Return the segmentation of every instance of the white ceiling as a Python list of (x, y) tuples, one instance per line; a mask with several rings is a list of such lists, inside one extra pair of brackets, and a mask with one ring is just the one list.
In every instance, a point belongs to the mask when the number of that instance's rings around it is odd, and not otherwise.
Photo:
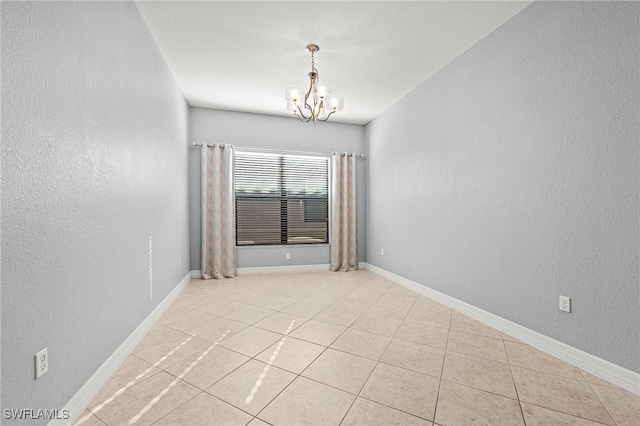
[(338, 2), (330, 1), (136, 1), (137, 6), (166, 61), (176, 78), (186, 99), (191, 106), (288, 116), (283, 90), (291, 84), (307, 88), (311, 57), (304, 47), (311, 42), (321, 46), (315, 61), (322, 81), (332, 83), (334, 93), (345, 98), (345, 109), (331, 117), (331, 121), (365, 124), (527, 6), (531, 2), (508, 2), (366, 1)]

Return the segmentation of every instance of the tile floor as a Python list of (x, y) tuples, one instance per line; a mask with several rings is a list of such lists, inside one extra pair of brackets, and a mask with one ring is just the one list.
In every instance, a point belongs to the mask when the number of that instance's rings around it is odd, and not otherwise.
[(158, 425), (435, 425), (489, 424), (494, 425), (640, 425), (640, 398), (450, 309), (369, 272), (359, 271), (348, 273), (319, 272), (249, 275), (227, 280), (192, 280), (95, 398), (78, 422), (87, 425), (153, 424)]

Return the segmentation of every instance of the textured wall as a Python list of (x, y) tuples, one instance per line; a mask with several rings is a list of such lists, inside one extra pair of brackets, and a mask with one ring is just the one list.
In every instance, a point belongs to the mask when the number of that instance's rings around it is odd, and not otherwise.
[[(619, 2), (535, 2), (370, 123), (366, 129), (368, 161), (367, 261), (631, 370), (640, 372), (639, 329), (639, 226), (640, 4)], [(571, 296), (573, 314), (558, 311), (558, 295)]]
[[(113, 2), (2, 2), (2, 280), (2, 408), (61, 409), (88, 379), (189, 271), (187, 105), (133, 3)], [(47, 346), (50, 359), (49, 372), (35, 382), (33, 354)], [(149, 240), (152, 235), (152, 282), (149, 273)]]
[[(333, 151), (345, 151), (362, 153), (364, 149), (364, 126), (329, 122), (314, 125), (310, 123), (301, 123), (297, 119), (245, 113), (198, 108), (190, 108), (190, 142), (228, 143), (238, 147), (329, 153)], [(237, 259), (238, 267), (257, 267), (325, 264), (329, 264), (329, 246), (306, 246), (288, 247), (276, 246), (274, 247), (242, 247), (237, 249)], [(191, 269), (200, 270), (201, 244), (200, 167), (200, 149), (191, 148), (190, 158)], [(359, 259), (363, 262), (366, 257), (365, 174), (365, 160), (357, 160), (357, 223)], [(291, 260), (285, 260), (285, 252), (291, 252)]]

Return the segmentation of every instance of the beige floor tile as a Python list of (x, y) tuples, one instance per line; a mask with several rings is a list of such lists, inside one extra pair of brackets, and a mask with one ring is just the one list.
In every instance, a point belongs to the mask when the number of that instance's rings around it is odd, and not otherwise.
[(321, 312), (313, 318), (314, 319), (335, 324), (340, 325), (347, 327), (351, 325), (357, 318), (361, 316), (362, 312), (357, 311), (338, 307), (330, 306), (330, 307)]
[(360, 396), (428, 420), (433, 420), (439, 384), (439, 379), (419, 373), (381, 363), (379, 363), (361, 392)]
[(504, 341), (509, 341), (517, 343), (524, 343), (516, 338), (505, 333), (501, 333)]
[(185, 306), (175, 303), (174, 303), (168, 307), (163, 314), (157, 321), (158, 324), (163, 324), (177, 316), (192, 311), (189, 307)]
[(305, 322), (307, 321), (307, 318), (296, 315), (279, 312), (277, 312), (254, 324), (254, 326), (282, 334), (289, 333), (299, 327)]
[(403, 341), (397, 339), (393, 339), (386, 350), (381, 359), (382, 362), (437, 377), (441, 375), (445, 351), (437, 348)]
[(105, 400), (116, 395), (117, 392), (121, 392), (124, 388), (128, 388), (142, 381), (147, 379), (162, 371), (151, 364), (133, 355), (129, 355), (114, 374), (100, 390), (89, 405), (90, 408)]
[(451, 313), (446, 312), (434, 311), (424, 308), (414, 306), (411, 308), (404, 321), (409, 322), (414, 322), (428, 326), (434, 326), (449, 329), (451, 321)]
[(270, 309), (278, 311), (296, 302), (296, 300), (290, 298), (279, 296), (269, 296), (262, 298), (258, 299), (252, 304)]
[(259, 414), (259, 418), (269, 423), (276, 425), (338, 425), (354, 401), (355, 396), (328, 386), (310, 380), (303, 377), (298, 377)]
[(253, 357), (282, 338), (282, 334), (277, 333), (259, 328), (250, 326), (229, 337), (222, 340), (219, 344), (221, 346), (243, 354), (250, 357)]
[(235, 310), (225, 315), (226, 319), (227, 318), (247, 324), (254, 324), (259, 321), (271, 315), (276, 312), (276, 311), (262, 307), (251, 305), (247, 305), (237, 310)]
[(344, 352), (334, 350), (329, 348), (323, 353), (308, 367), (302, 373), (303, 376), (357, 395), (369, 377), (376, 365), (375, 361)]
[[(262, 300), (266, 297), (264, 294), (258, 293), (254, 291), (259, 284), (259, 281), (250, 286), (247, 290), (240, 293), (232, 297), (233, 302), (237, 303), (238, 305), (235, 305), (234, 309), (228, 311), (224, 314), (226, 315), (230, 313), (234, 310), (239, 310), (245, 305), (249, 305), (258, 306), (255, 302)], [(242, 304), (243, 306), (241, 306), (238, 304)]]
[(383, 354), (391, 340), (389, 337), (349, 328), (331, 345), (332, 348), (375, 360), (378, 360)]
[(177, 363), (169, 365), (165, 370), (175, 376), (201, 389), (205, 389), (250, 359), (250, 358), (225, 348), (219, 346), (209, 347), (204, 350), (192, 355)]
[(210, 387), (205, 391), (249, 413), (256, 415), (288, 385), (295, 379), (296, 375), (273, 366), (255, 360), (251, 360)]
[(269, 423), (267, 423), (263, 421), (256, 417), (252, 421), (247, 424), (247, 426), (270, 426)]
[(499, 362), (457, 353), (453, 352), (447, 352), (445, 360), (442, 378), (446, 380), (478, 389), (498, 394), (510, 398), (517, 399), (516, 391), (509, 365)]
[(418, 295), (415, 293), (410, 291), (409, 293), (405, 294), (400, 294), (396, 293), (388, 292), (382, 295), (378, 300), (379, 303), (389, 304), (397, 306), (403, 306), (409, 308), (413, 306), (418, 298)]
[(487, 425), (525, 425), (518, 401), (443, 380), (440, 387), (435, 422), (442, 425), (470, 425), (474, 424)]
[(160, 324), (155, 324), (145, 335), (131, 353), (136, 353), (154, 346), (168, 342), (175, 343), (174, 346), (190, 337), (190, 334), (178, 331)]
[(536, 370), (574, 379), (579, 380), (585, 380), (577, 368), (565, 362), (543, 352), (526, 344), (506, 341), (504, 343), (506, 348), (510, 364), (517, 366)]
[(416, 292), (400, 285), (393, 285), (388, 289), (387, 294), (389, 294), (398, 295), (412, 297), (417, 297), (418, 295)]
[(448, 335), (448, 330), (438, 327), (426, 326), (418, 323), (410, 322), (403, 322), (394, 337), (400, 340), (444, 349), (446, 347)]
[(375, 302), (365, 313), (365, 315), (372, 315), (378, 317), (388, 318), (401, 321), (406, 317), (411, 307), (399, 306), (382, 302)]
[(508, 363), (506, 351), (502, 339), (497, 339), (484, 336), (451, 330), (448, 337), (447, 350), (501, 362)]
[(196, 309), (218, 316), (225, 316), (233, 312), (241, 309), (247, 306), (247, 304), (241, 302), (226, 300), (221, 300), (216, 297), (214, 301), (204, 300), (198, 300), (189, 305), (195, 309)]
[(302, 300), (316, 304), (325, 306), (325, 309), (332, 305), (343, 296), (334, 292), (333, 290), (328, 290), (326, 289), (319, 292), (313, 294)]
[(275, 366), (297, 374), (301, 373), (304, 369), (312, 363), (325, 349), (325, 347), (297, 339), (287, 336), (284, 340), (278, 341), (255, 357), (258, 360), (267, 363), (271, 363)]
[(154, 424), (160, 426), (190, 425), (201, 425), (205, 426), (216, 425), (244, 425), (252, 420), (252, 416), (208, 394), (203, 392), (187, 402)]
[(402, 323), (400, 320), (377, 316), (370, 313), (365, 313), (354, 322), (351, 326), (351, 328), (371, 333), (383, 335), (392, 338)]
[(214, 343), (224, 336), (228, 337), (247, 327), (248, 325), (240, 322), (228, 319), (229, 318), (219, 317), (214, 320), (200, 326), (191, 331), (194, 334), (200, 338), (208, 341)]
[(477, 334), (498, 339), (502, 339), (502, 335), (501, 332), (478, 321), (468, 317), (458, 312), (453, 311), (451, 325), (451, 329), (468, 333)]
[(573, 426), (601, 426), (602, 424), (578, 417), (526, 403), (521, 403), (522, 410), (527, 426), (558, 426), (562, 425)]
[(343, 297), (331, 306), (333, 307), (342, 309), (346, 309), (358, 312), (363, 314), (374, 302), (361, 299), (350, 297)]
[(187, 333), (191, 333), (197, 327), (208, 323), (218, 318), (218, 316), (207, 312), (196, 310), (191, 310), (191, 311), (178, 315), (176, 315), (162, 323), (165, 326)]
[(425, 309), (429, 311), (447, 313), (452, 314), (452, 309), (448, 307), (429, 298), (423, 297), (419, 297), (416, 301), (414, 305), (415, 309)]
[(348, 297), (365, 300), (369, 302), (374, 303), (384, 294), (384, 291), (379, 291), (373, 290), (369, 288), (360, 288), (356, 290), (349, 293)]
[(640, 425), (640, 396), (619, 388), (615, 388), (608, 386), (603, 386), (592, 384), (591, 386), (601, 401), (617, 422), (619, 426), (626, 425)]
[(613, 421), (586, 381), (582, 380), (576, 380), (518, 367), (511, 366), (519, 397), (521, 401), (548, 408), (602, 423), (613, 425)]
[(312, 319), (311, 319), (295, 330), (291, 334), (292, 337), (318, 344), (325, 346), (331, 345), (346, 329), (346, 327), (333, 324)]
[(601, 378), (587, 372), (579, 369), (582, 375), (586, 381), (592, 384), (617, 388), (619, 388), (619, 387)]
[(157, 367), (162, 368), (171, 363), (174, 363), (208, 347), (212, 343), (194, 336), (183, 334), (180, 338), (181, 340), (172, 338), (158, 344), (134, 353), (137, 357), (151, 364), (157, 365)]
[(310, 301), (303, 300), (292, 304), (284, 308), (281, 312), (287, 313), (307, 318), (311, 318), (313, 317), (327, 308), (326, 304), (315, 303)]
[(353, 426), (366, 425), (377, 426), (381, 425), (414, 426), (431, 426), (432, 422), (377, 403), (363, 398), (357, 398), (341, 425), (344, 426)]
[(100, 420), (88, 410), (84, 410), (81, 415), (73, 425), (76, 426), (105, 426), (105, 423)]
[(130, 420), (134, 420), (136, 425), (149, 425), (163, 417), (199, 393), (198, 389), (164, 372), (160, 372), (152, 377), (128, 389), (108, 404), (91, 408), (92, 413), (105, 423), (109, 425), (124, 425), (129, 424)]

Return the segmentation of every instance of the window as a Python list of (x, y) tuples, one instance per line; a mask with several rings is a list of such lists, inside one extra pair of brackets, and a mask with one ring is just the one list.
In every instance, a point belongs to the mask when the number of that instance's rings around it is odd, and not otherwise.
[(235, 162), (236, 246), (263, 245), (308, 244), (328, 243), (328, 173), (329, 163), (326, 157), (235, 151)]

